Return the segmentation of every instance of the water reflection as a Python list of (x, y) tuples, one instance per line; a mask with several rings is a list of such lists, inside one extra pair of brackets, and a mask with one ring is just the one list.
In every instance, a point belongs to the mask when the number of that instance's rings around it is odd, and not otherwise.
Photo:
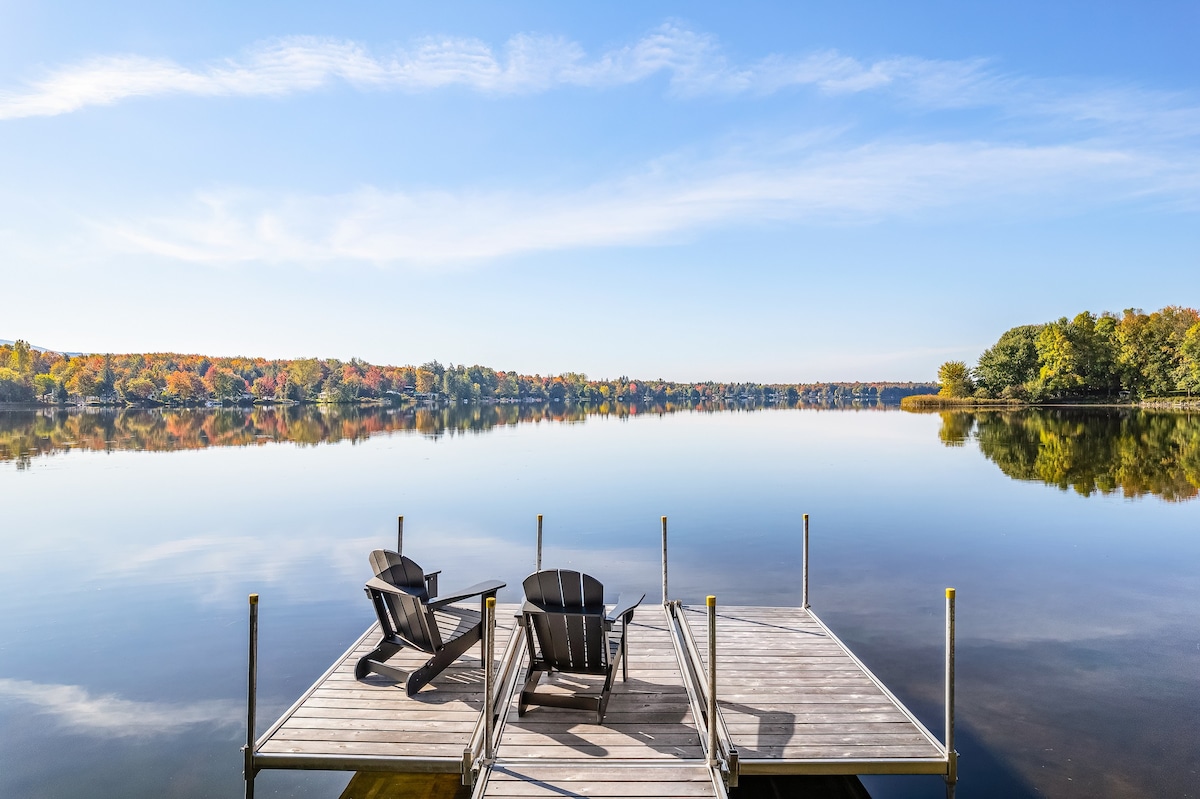
[(76, 733), (89, 732), (106, 736), (153, 736), (184, 732), (197, 725), (236, 727), (243, 722), (245, 709), (240, 702), (225, 699), (190, 702), (157, 702), (130, 700), (114, 694), (96, 694), (79, 685), (57, 684), (0, 678), (0, 699), (22, 703), (38, 712), (53, 718)]
[(1018, 480), (1039, 481), (1086, 496), (1096, 493), (1122, 495), (1127, 498), (1153, 495), (1172, 502), (1190, 500), (1200, 494), (1200, 415), (1125, 409), (1042, 409), (1011, 412), (943, 412), (939, 437), (945, 446), (960, 447), (974, 439), (983, 455), (997, 465), (1005, 475)]
[(879, 403), (814, 406), (799, 404), (765, 406), (753, 403), (731, 402), (633, 404), (613, 401), (595, 404), (535, 403), (392, 408), (377, 406), (339, 405), (307, 406), (260, 406), (252, 408), (196, 409), (141, 409), (19, 410), (0, 413), (0, 461), (13, 461), (19, 470), (29, 467), (33, 458), (78, 449), (97, 451), (139, 450), (146, 451), (170, 451), (219, 447), (242, 447), (284, 442), (302, 445), (362, 441), (374, 435), (407, 432), (433, 437), (483, 432), (500, 427), (532, 422), (581, 422), (590, 416), (622, 418), (673, 413), (679, 411), (721, 412), (730, 410), (753, 411), (769, 407), (883, 410), (889, 407)]

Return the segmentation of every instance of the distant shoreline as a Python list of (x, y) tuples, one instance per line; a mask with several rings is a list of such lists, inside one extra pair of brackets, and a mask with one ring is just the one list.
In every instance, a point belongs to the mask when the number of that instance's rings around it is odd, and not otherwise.
[(1117, 401), (1109, 399), (1090, 402), (1076, 398), (1059, 401), (1040, 401), (1036, 402), (1019, 400), (945, 397), (938, 395), (913, 395), (901, 399), (899, 405), (902, 410), (916, 412), (946, 410), (1012, 410), (1042, 408), (1113, 408), (1128, 409), (1132, 408), (1162, 410), (1183, 410), (1200, 409), (1200, 396), (1192, 398), (1149, 398), (1142, 400)]

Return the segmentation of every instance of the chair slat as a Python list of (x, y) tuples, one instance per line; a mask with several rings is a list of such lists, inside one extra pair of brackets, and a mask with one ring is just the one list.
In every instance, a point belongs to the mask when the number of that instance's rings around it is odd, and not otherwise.
[(562, 588), (562, 607), (570, 609), (578, 609), (584, 606), (582, 583), (583, 576), (579, 572), (564, 570), (559, 570), (559, 577)]

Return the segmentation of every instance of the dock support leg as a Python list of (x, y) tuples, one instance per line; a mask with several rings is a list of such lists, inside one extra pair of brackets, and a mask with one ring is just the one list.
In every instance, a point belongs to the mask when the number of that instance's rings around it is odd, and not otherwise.
[(404, 516), (399, 514), (398, 518), (397, 541), (397, 546), (396, 553), (402, 555), (403, 553), (403, 538)]
[(254, 762), (254, 754), (256, 723), (257, 646), (258, 628), (258, 594), (249, 594), (249, 627), (248, 672), (247, 731), (247, 737), (243, 752), (244, 759), (243, 772), (245, 783), (245, 799), (253, 799), (256, 770)]
[(957, 780), (957, 753), (954, 747), (955, 701), (955, 606), (956, 590), (951, 587), (946, 589), (946, 667), (945, 690), (945, 746), (947, 754), (946, 794), (948, 799), (954, 799)]

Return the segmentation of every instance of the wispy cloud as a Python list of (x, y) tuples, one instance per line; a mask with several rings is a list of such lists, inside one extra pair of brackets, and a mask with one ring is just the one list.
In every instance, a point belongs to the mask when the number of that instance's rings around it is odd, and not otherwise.
[(120, 736), (146, 736), (178, 733), (197, 725), (220, 726), (237, 726), (244, 710), (240, 703), (229, 700), (217, 700), (178, 703), (125, 700), (114, 694), (93, 694), (81, 686), (46, 683), (0, 678), (0, 699), (20, 701), (33, 706), (39, 711), (50, 715), (75, 731)]
[(498, 52), (479, 39), (445, 37), (424, 39), (386, 55), (375, 55), (362, 43), (319, 37), (285, 37), (255, 46), (241, 56), (189, 68), (170, 59), (128, 55), (103, 56), (52, 70), (21, 88), (0, 92), (0, 119), (58, 115), (97, 105), (107, 105), (131, 98), (183, 94), (199, 96), (278, 96), (309, 91), (340, 82), (363, 89), (388, 89), (415, 92), (456, 85), (487, 94), (531, 93), (566, 86), (602, 88), (634, 83), (665, 74), (673, 91), (683, 95), (752, 93), (768, 94), (792, 86), (810, 86), (833, 95), (897, 86), (925, 99), (964, 97), (970, 88), (990, 80), (983, 61), (942, 61), (914, 58), (895, 58), (866, 63), (829, 49), (801, 55), (773, 55), (742, 66), (728, 61), (716, 38), (670, 22), (631, 43), (590, 58), (581, 44), (556, 36), (522, 34), (512, 37)]
[(1170, 159), (1133, 151), (1097, 146), (1008, 146), (971, 142), (934, 144), (888, 144), (775, 151), (693, 163), (663, 159), (634, 174), (574, 191), (540, 193), (451, 191), (409, 192), (367, 187), (343, 194), (270, 196), (248, 191), (210, 191), (167, 216), (93, 220), (110, 248), (212, 264), (253, 262), (319, 265), (340, 262), (424, 265), (479, 261), (529, 252), (660, 243), (702, 228), (794, 222), (858, 224), (941, 209), (941, 213), (1025, 214), (1148, 198), (1183, 204), (1200, 189), (1200, 168), (1195, 159)]

